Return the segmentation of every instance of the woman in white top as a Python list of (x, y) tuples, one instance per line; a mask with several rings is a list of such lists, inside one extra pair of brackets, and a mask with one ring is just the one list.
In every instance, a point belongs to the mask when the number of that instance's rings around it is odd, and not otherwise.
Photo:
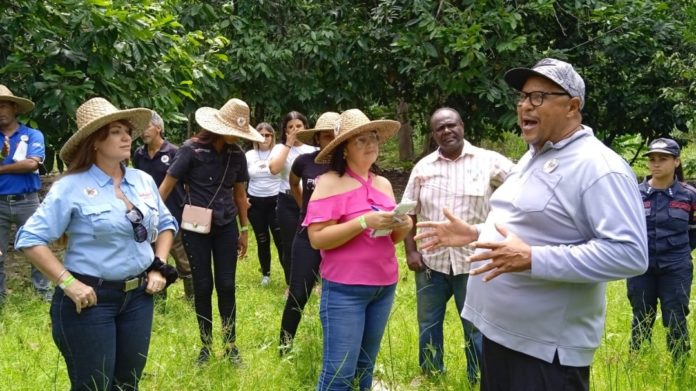
[(317, 148), (301, 143), (296, 137), (297, 132), (308, 128), (308, 122), (304, 115), (296, 111), (290, 111), (283, 119), (281, 126), (282, 131), (281, 142), (272, 149), (269, 169), (272, 174), (280, 174), (281, 178), (277, 206), (277, 216), (281, 234), (282, 250), (280, 260), (284, 270), (286, 285), (289, 285), (291, 265), (291, 254), (292, 244), (299, 222), (299, 205), (300, 195), (295, 196), (291, 192), (289, 182), (289, 175), (293, 162), (299, 155), (315, 151)]
[(276, 214), (276, 209), (280, 183), (280, 173), (272, 174), (270, 170), (270, 160), (272, 149), (275, 145), (275, 137), (274, 130), (270, 124), (263, 122), (257, 125), (256, 129), (265, 139), (261, 142), (253, 142), (253, 149), (246, 152), (246, 156), (249, 178), (247, 191), (250, 203), (250, 207), (248, 211), (248, 217), (253, 228), (257, 244), (259, 261), (262, 274), (261, 285), (265, 286), (270, 283), (271, 254), (270, 237), (272, 236), (278, 254), (281, 255), (281, 240), (280, 231)]

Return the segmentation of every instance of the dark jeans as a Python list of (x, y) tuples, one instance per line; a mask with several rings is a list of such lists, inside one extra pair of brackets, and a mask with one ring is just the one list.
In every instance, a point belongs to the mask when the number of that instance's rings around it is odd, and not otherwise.
[(458, 316), (461, 322), (463, 330), (465, 351), (467, 362), (467, 376), (471, 383), (477, 382), (481, 353), (481, 334), (472, 323), (461, 317), (461, 312), (465, 302), (468, 278), (468, 274), (455, 275), (447, 274), (428, 269), (422, 272), (415, 272), (418, 324), (419, 322), (419, 364), (425, 374), (441, 373), (445, 372), (444, 359), (444, 347), (443, 324), (448, 301), (454, 296)]
[(212, 346), (212, 294), (214, 286), (218, 296), (218, 308), (222, 322), (223, 340), (226, 345), (233, 343), (236, 338), (235, 326), (236, 312), (235, 284), (236, 280), (238, 232), (236, 220), (223, 226), (213, 224), (209, 234), (201, 234), (184, 230), (182, 237), (191, 268), (193, 280), (194, 294), (194, 306), (196, 311), (201, 340), (204, 346), (208, 347)]
[[(4, 263), (7, 256), (9, 242), (10, 243), (14, 242), (14, 237), (9, 237), (13, 223), (18, 227), (24, 225), (29, 218), (36, 210), (40, 204), (38, 193), (33, 193), (25, 199), (14, 201), (0, 200), (0, 297), (6, 293)], [(34, 288), (37, 292), (44, 294), (50, 291), (51, 287), (49, 282), (41, 272), (32, 265), (31, 268), (31, 277)]]
[(290, 285), (290, 278), (292, 259), (292, 245), (299, 223), (299, 208), (296, 202), (292, 196), (281, 192), (278, 197), (277, 212), (277, 216), (280, 229), (282, 248), (281, 264), (284, 270), (286, 284)]
[(153, 315), (153, 297), (146, 293), (144, 286), (126, 293), (118, 289), (94, 288), (97, 295), (97, 306), (83, 309), (81, 313), (77, 314), (74, 302), (59, 288), (55, 289), (50, 311), (54, 342), (65, 359), (72, 390), (137, 390), (148, 355)]
[(321, 256), (319, 251), (312, 248), (309, 240), (305, 233), (298, 233), (294, 239), (292, 255), (294, 260), (292, 265), (289, 292), (286, 302), (282, 318), (280, 340), (281, 349), (289, 347), (292, 343), (302, 316), (303, 310), (317, 281), (319, 274), (319, 267), (321, 260)]
[(482, 346), (482, 362), (481, 371), (482, 375), (480, 391), (530, 391), (545, 390), (584, 391), (589, 390), (590, 366), (576, 367), (560, 365), (557, 353), (552, 363), (509, 349), (488, 339), (484, 334)]
[(254, 232), (257, 244), (257, 248), (261, 271), (263, 276), (270, 276), (271, 270), (271, 257), (270, 236), (272, 236), (280, 261), (281, 265), (283, 264), (281, 246), (281, 234), (276, 213), (278, 195), (269, 197), (261, 197), (249, 196), (251, 206), (248, 211), (248, 216)]
[(668, 328), (667, 339), (667, 346), (674, 359), (678, 359), (690, 350), (688, 327), (686, 317), (689, 312), (689, 302), (692, 279), (693, 265), (689, 259), (682, 262), (676, 262), (661, 268), (650, 266), (645, 274), (627, 279), (627, 294), (633, 310), (632, 331), (630, 346), (631, 350), (638, 350), (644, 341), (651, 341), (652, 329), (656, 318), (658, 299), (661, 307), (663, 325)]

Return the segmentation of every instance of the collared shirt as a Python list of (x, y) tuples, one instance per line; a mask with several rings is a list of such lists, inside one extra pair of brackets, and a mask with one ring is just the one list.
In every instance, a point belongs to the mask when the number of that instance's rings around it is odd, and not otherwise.
[(249, 196), (262, 197), (278, 196), (281, 181), (281, 177), (280, 173), (274, 175), (270, 171), (270, 159), (272, 150), (263, 151), (256, 149), (251, 149), (245, 153), (247, 163), (249, 176), (248, 191)]
[[(3, 160), (2, 164), (5, 165), (14, 163), (13, 158), (19, 143), (23, 141), (27, 143), (27, 158), (37, 158), (39, 162), (43, 162), (45, 158), (45, 146), (43, 134), (38, 130), (29, 127), (19, 122), (19, 127), (9, 138), (9, 155)], [(37, 192), (41, 187), (41, 182), (37, 171), (27, 173), (14, 173), (0, 174), (0, 195), (6, 195), (21, 194)], [(0, 142), (2, 142), (2, 134), (0, 134)]]
[[(284, 192), (290, 190), (289, 179), (289, 174), (291, 171), (292, 165), (297, 157), (303, 154), (314, 152), (318, 149), (313, 146), (303, 144), (298, 147), (296, 146), (292, 146), (289, 151), (280, 174), (281, 180), (279, 191)], [(288, 147), (282, 144), (276, 144), (271, 152), (271, 159), (279, 152)]]
[(235, 220), (238, 210), (233, 198), (233, 191), (234, 183), (248, 182), (248, 173), (245, 155), (237, 144), (226, 144), (221, 152), (217, 152), (211, 144), (203, 144), (188, 139), (179, 149), (168, 172), (173, 177), (188, 184), (188, 191), (185, 196), (185, 203), (189, 204), (189, 196), (192, 205), (213, 209), (213, 223), (220, 226), (225, 225)]
[[(167, 171), (171, 165), (178, 149), (178, 147), (165, 140), (159, 149), (151, 159), (146, 145), (140, 146), (135, 152), (133, 156), (133, 166), (147, 173), (152, 176), (157, 186), (160, 186), (166, 175)], [(175, 188), (165, 202), (165, 204), (178, 221), (180, 221), (184, 202), (184, 188), (182, 182), (178, 182)]]
[(473, 322), (486, 337), (510, 349), (550, 362), (557, 352), (560, 364), (570, 366), (588, 366), (600, 342), (604, 326), (606, 281), (626, 278), (644, 273), (648, 265), (646, 228), (643, 206), (635, 176), (626, 162), (596, 138), (590, 128), (584, 126), (572, 135), (556, 143), (547, 142), (540, 152), (528, 151), (509, 174), (505, 181), (491, 196), (491, 209), (485, 223), (479, 226), (479, 242), (496, 242), (504, 239), (494, 225), (500, 224), (531, 247), (532, 264), (530, 271), (502, 274), (487, 283), (481, 279), (485, 274), (469, 277), (466, 301), (462, 316)]
[(126, 197), (143, 215), (142, 223), (148, 232), (148, 240), (140, 243), (136, 242), (133, 225), (126, 216), (126, 204), (116, 197), (113, 179), (94, 164), (88, 171), (67, 175), (55, 182), (34, 215), (18, 231), (15, 243), (17, 249), (49, 244), (65, 233), (69, 236), (64, 258), (65, 267), (71, 271), (108, 280), (121, 280), (141, 274), (153, 261), (154, 255), (150, 242), (155, 240), (159, 232), (178, 229), (177, 223), (161, 200), (156, 185), (150, 176), (138, 170), (126, 168), (120, 188)]
[(691, 251), (696, 245), (696, 192), (690, 185), (683, 184), (676, 180), (666, 189), (659, 189), (651, 188), (647, 178), (639, 186), (643, 202), (647, 228), (650, 267), (663, 267), (675, 262), (691, 262)]
[[(489, 211), (489, 199), (494, 190), (502, 183), (514, 164), (499, 153), (476, 147), (465, 140), (463, 149), (455, 161), (444, 157), (439, 149), (420, 160), (413, 168), (401, 202), (412, 200), (418, 203), (413, 213), (417, 215), (419, 221), (440, 221), (445, 219), (443, 208), (447, 208), (455, 215), (470, 224), (483, 223)], [(421, 253), (423, 261), (428, 268), (448, 275), (452, 271), (454, 275), (469, 273), (470, 265), (464, 259), (472, 254), (472, 248), (466, 247), (446, 247)]]

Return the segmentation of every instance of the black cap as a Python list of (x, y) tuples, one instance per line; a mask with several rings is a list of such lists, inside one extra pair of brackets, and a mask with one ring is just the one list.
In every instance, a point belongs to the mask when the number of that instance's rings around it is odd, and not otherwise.
[(658, 138), (651, 142), (649, 146), (648, 150), (644, 155), (648, 155), (652, 153), (662, 153), (671, 155), (679, 158), (680, 152), (680, 147), (678, 143), (672, 139), (666, 138)]

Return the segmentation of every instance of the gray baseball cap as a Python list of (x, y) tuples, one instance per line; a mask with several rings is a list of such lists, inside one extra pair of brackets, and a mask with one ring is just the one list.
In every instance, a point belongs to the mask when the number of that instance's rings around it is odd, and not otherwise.
[(508, 70), (504, 76), (505, 81), (512, 87), (520, 91), (530, 76), (540, 76), (550, 80), (556, 84), (573, 97), (578, 97), (580, 100), (580, 109), (584, 108), (585, 98), (585, 84), (581, 76), (575, 70), (571, 64), (563, 61), (551, 58), (545, 58), (536, 63), (532, 68), (515, 68)]

